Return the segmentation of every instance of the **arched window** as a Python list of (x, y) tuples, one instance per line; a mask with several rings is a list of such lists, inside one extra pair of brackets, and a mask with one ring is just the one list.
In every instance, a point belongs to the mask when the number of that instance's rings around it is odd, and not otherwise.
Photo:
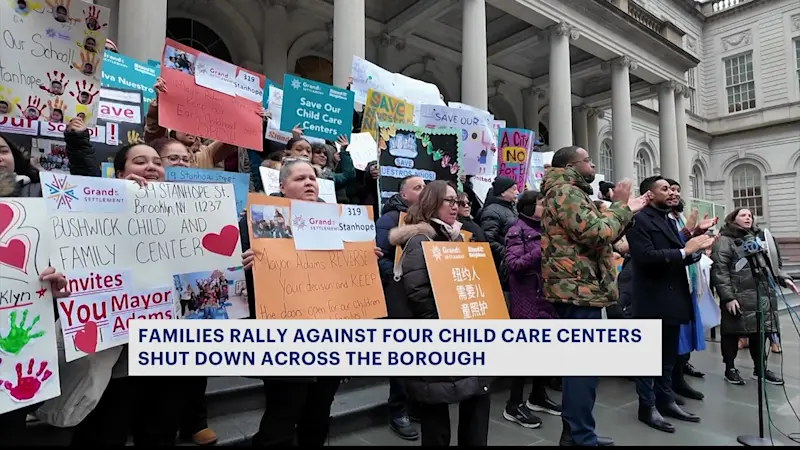
[(755, 217), (763, 218), (763, 202), (761, 182), (762, 184), (762, 178), (760, 170), (755, 166), (751, 164), (741, 164), (731, 172), (732, 196), (734, 208), (746, 208), (750, 210)]
[(597, 172), (604, 175), (606, 181), (613, 182), (614, 178), (613, 168), (612, 147), (612, 143), (610, 139), (604, 139), (600, 147), (599, 157), (600, 161), (596, 162), (597, 166)]
[(704, 181), (702, 171), (699, 166), (700, 165), (695, 165), (692, 170), (691, 180), (692, 184), (692, 197), (700, 199), (705, 199), (704, 185)]
[(187, 46), (205, 53), (227, 62), (232, 63), (231, 55), (227, 47), (218, 34), (206, 26), (193, 20), (184, 18), (170, 18), (167, 22), (167, 37)]
[(639, 149), (636, 159), (635, 163), (636, 175), (636, 179), (634, 187), (634, 191), (638, 191), (638, 187), (643, 180), (652, 175), (652, 166), (650, 162), (650, 158), (645, 149)]
[(333, 67), (331, 62), (321, 57), (311, 55), (300, 58), (296, 61), (294, 71), (297, 75), (303, 78), (315, 81), (332, 85), (333, 83)]

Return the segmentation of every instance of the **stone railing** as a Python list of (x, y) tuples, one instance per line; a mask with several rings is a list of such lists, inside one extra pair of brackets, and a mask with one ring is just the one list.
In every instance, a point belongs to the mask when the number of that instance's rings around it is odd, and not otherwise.
[(663, 26), (663, 21), (658, 18), (643, 7), (634, 2), (629, 0), (628, 3), (628, 11), (629, 15), (652, 30), (660, 33)]
[(685, 32), (668, 20), (660, 19), (645, 8), (633, 0), (605, 0), (621, 10), (624, 11), (631, 17), (648, 28), (661, 35), (671, 42), (678, 46), (682, 46), (682, 40)]

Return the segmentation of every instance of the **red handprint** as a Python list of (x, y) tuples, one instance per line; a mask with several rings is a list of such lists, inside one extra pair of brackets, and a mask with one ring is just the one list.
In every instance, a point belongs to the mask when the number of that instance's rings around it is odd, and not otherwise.
[(32, 120), (37, 120), (41, 116), (42, 112), (46, 106), (39, 97), (35, 96), (28, 96), (28, 105), (24, 108), (17, 104), (17, 106), (23, 113), (25, 118)]
[(85, 21), (87, 28), (91, 31), (97, 31), (104, 27), (108, 26), (107, 22), (101, 25), (99, 21), (101, 10), (95, 6), (89, 6), (88, 10), (83, 10), (85, 17)]
[(54, 70), (51, 75), (50, 71), (47, 74), (48, 82), (47, 86), (43, 84), (39, 86), (42, 90), (46, 91), (51, 94), (57, 96), (63, 95), (64, 87), (69, 84), (69, 80), (65, 80), (65, 73)]
[(80, 82), (75, 80), (76, 91), (70, 91), (69, 94), (78, 100), (79, 104), (88, 105), (92, 103), (94, 98), (99, 92), (99, 90), (94, 91), (94, 84), (89, 84), (84, 80)]
[(4, 389), (13, 400), (18, 401), (26, 401), (32, 399), (40, 389), (43, 383), (49, 379), (52, 375), (51, 371), (47, 369), (48, 361), (42, 361), (35, 375), (33, 373), (35, 358), (31, 358), (28, 363), (27, 372), (27, 376), (23, 376), (23, 367), (22, 363), (17, 363), (16, 368), (17, 377), (16, 386), (10, 381), (4, 381), (0, 380), (0, 389)]

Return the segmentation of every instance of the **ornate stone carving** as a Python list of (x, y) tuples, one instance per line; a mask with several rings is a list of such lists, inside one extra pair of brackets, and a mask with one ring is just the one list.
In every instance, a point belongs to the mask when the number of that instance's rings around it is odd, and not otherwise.
[(573, 40), (577, 40), (580, 36), (579, 31), (574, 27), (570, 25), (565, 22), (561, 22), (554, 25), (549, 28), (550, 33), (562, 36), (566, 36)]
[(638, 62), (627, 56), (621, 56), (611, 61), (611, 64), (623, 67), (627, 67), (632, 71), (638, 70)]
[(671, 80), (662, 83), (658, 86), (662, 89), (665, 89), (674, 91), (676, 93), (680, 92), (679, 90), (682, 86), (683, 85), (675, 81)]
[(545, 90), (532, 86), (522, 89), (523, 95), (536, 97), (538, 100), (542, 100), (545, 98), (546, 92)]
[(591, 107), (587, 109), (587, 117), (596, 117), (600, 119), (604, 119), (605, 117), (605, 113), (604, 111), (597, 108), (595, 108)]
[(752, 44), (752, 34), (751, 30), (746, 30), (741, 32), (731, 35), (722, 38), (722, 43), (724, 51), (729, 51), (738, 48), (748, 46)]
[(697, 44), (696, 40), (692, 37), (687, 35), (686, 38), (686, 44), (687, 50), (689, 50), (693, 52), (697, 52)]
[(405, 41), (401, 38), (391, 35), (387, 33), (382, 33), (375, 38), (375, 42), (379, 47), (386, 48), (390, 46), (394, 46), (397, 50), (401, 50), (405, 49)]
[(791, 17), (792, 29), (792, 31), (800, 31), (800, 14), (796, 14)]

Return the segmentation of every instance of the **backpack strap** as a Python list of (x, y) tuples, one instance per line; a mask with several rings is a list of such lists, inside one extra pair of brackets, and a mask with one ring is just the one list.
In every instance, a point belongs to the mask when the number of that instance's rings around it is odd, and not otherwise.
[(402, 252), (398, 261), (394, 266), (393, 271), (393, 278), (395, 282), (400, 282), (402, 278), (403, 273), (402, 268), (402, 263), (406, 255), (406, 249), (409, 242), (416, 236), (421, 235), (429, 241), (433, 241), (430, 237), (422, 233), (418, 233), (408, 239), (408, 240), (403, 247)]

